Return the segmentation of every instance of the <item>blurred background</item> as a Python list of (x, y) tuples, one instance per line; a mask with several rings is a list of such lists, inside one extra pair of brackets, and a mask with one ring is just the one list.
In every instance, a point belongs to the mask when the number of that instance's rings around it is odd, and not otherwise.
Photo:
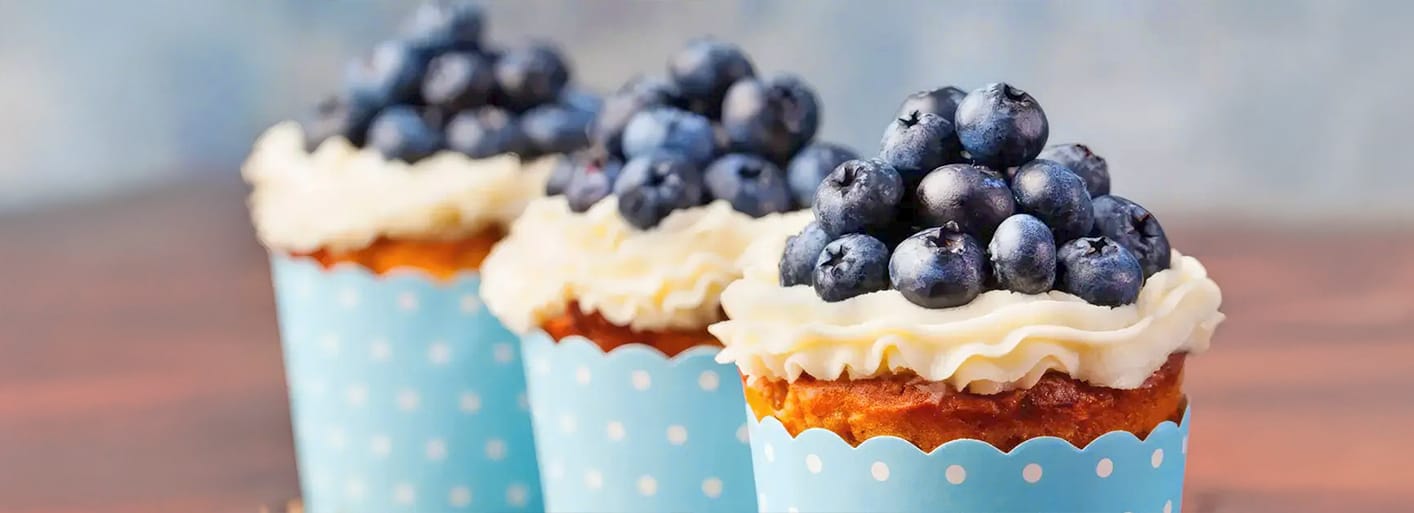
[[(634, 73), (663, 73), (666, 57), (694, 35), (713, 34), (743, 46), (762, 72), (792, 71), (810, 81), (824, 102), (821, 136), (871, 154), (900, 100), (911, 91), (951, 84), (967, 89), (1003, 79), (1034, 94), (1049, 115), (1052, 142), (1084, 142), (1108, 159), (1116, 192), (1142, 202), (1162, 218), (1177, 249), (1202, 257), (1224, 289), (1227, 321), (1212, 351), (1191, 366), (1188, 388), (1198, 407), (1187, 507), (1192, 511), (1403, 511), (1414, 498), (1409, 433), (1414, 417), (1414, 167), (1401, 151), (1414, 129), (1414, 103), (1407, 92), (1414, 75), (1414, 1), (1245, 1), (765, 1), (508, 0), (487, 2), (490, 40), (507, 45), (537, 37), (555, 40), (573, 61), (575, 80), (592, 91), (609, 92)], [(345, 62), (392, 34), (412, 1), (0, 0), (0, 258), (0, 512), (250, 511), (297, 495), (267, 264), (249, 226), (238, 169), (256, 135), (276, 121), (304, 116), (321, 96), (337, 90)]]

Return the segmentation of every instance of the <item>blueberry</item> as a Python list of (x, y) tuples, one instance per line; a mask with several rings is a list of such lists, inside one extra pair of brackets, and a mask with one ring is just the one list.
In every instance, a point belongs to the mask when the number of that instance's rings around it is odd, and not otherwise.
[(1104, 195), (1093, 199), (1094, 225), (1091, 235), (1103, 236), (1115, 241), (1130, 251), (1140, 263), (1146, 279), (1159, 271), (1169, 268), (1171, 263), (1171, 247), (1163, 229), (1156, 217), (1145, 208), (1125, 198), (1113, 195)]
[(575, 174), (576, 164), (575, 157), (563, 159), (556, 162), (549, 175), (546, 182), (545, 191), (545, 196), (556, 196), (565, 194)]
[(1048, 146), (1040, 154), (1038, 158), (1054, 161), (1064, 166), (1083, 179), (1092, 198), (1110, 194), (1110, 177), (1106, 160), (1102, 157), (1093, 153), (1088, 146), (1081, 144), (1062, 144)]
[(677, 154), (665, 152), (658, 152), (634, 158), (626, 163), (614, 184), (613, 193), (618, 196), (618, 210), (626, 221), (641, 230), (653, 227), (675, 210), (701, 205), (703, 197), (702, 175), (692, 162)]
[(624, 167), (621, 161), (589, 151), (574, 161), (573, 172), (565, 191), (566, 201), (573, 212), (585, 212), (602, 199), (613, 192), (614, 185)]
[(529, 149), (529, 144), (516, 119), (506, 111), (493, 107), (484, 107), (474, 110), (464, 111), (456, 115), (448, 124), (446, 129), (449, 148), (475, 158), (484, 158), (509, 153), (526, 154)]
[(1143, 280), (1142, 269), (1137, 259), (1125, 248), (1107, 237), (1088, 237), (1073, 240), (1059, 247), (1057, 253), (1058, 260), (1057, 289), (1076, 295), (1092, 304), (1114, 307), (1136, 302)]
[(377, 109), (341, 96), (331, 96), (321, 101), (313, 114), (301, 124), (305, 134), (306, 150), (313, 151), (324, 141), (333, 137), (343, 137), (356, 146), (363, 146), (369, 125), (377, 113)]
[(489, 102), (495, 86), (494, 72), (490, 64), (477, 54), (466, 52), (453, 52), (440, 55), (432, 59), (429, 63), (421, 84), (421, 94), (424, 101), (428, 104), (452, 111), (458, 111), (483, 106)]
[(723, 100), (729, 88), (739, 80), (754, 76), (755, 72), (752, 64), (742, 50), (732, 44), (711, 38), (700, 38), (691, 41), (682, 49), (670, 57), (668, 64), (669, 73), (692, 111), (714, 119), (720, 116)]
[(365, 105), (382, 107), (402, 103), (414, 103), (418, 99), (425, 63), (409, 45), (399, 41), (386, 41), (376, 46), (368, 57), (351, 61), (345, 69), (345, 92), (350, 99)]
[(1027, 294), (1039, 294), (1052, 289), (1055, 280), (1057, 259), (1054, 239), (1048, 227), (1037, 218), (1024, 214), (1017, 214), (1008, 218), (999, 225), (988, 246), (993, 277), (1001, 288)]
[(1033, 215), (1050, 227), (1058, 243), (1090, 234), (1093, 223), (1092, 203), (1083, 180), (1063, 166), (1053, 161), (1037, 159), (1018, 168), (1011, 184), (1015, 199), (1017, 211)]
[(818, 188), (812, 211), (827, 234), (837, 237), (844, 234), (857, 233), (885, 228), (893, 222), (904, 193), (904, 187), (901, 177), (889, 164), (877, 159), (847, 161), (835, 168)]
[(753, 217), (760, 217), (770, 213), (791, 211), (793, 205), (785, 174), (781, 169), (765, 159), (755, 155), (737, 153), (725, 155), (712, 162), (702, 174), (707, 191), (712, 197), (730, 202), (734, 209)]
[(403, 38), (415, 50), (426, 56), (430, 56), (450, 50), (476, 50), (480, 45), (484, 22), (484, 16), (479, 6), (467, 2), (436, 1), (422, 4), (404, 23), (401, 30)]
[(526, 111), (520, 118), (520, 126), (533, 151), (543, 154), (552, 154), (565, 153), (585, 147), (588, 143), (588, 130), (591, 119), (586, 113), (574, 110), (559, 104), (545, 104)]
[(956, 137), (951, 122), (935, 114), (913, 111), (897, 118), (888, 125), (882, 138), (879, 158), (892, 165), (909, 184), (916, 184), (930, 171), (945, 164), (950, 160), (949, 156), (957, 154), (957, 148), (950, 145), (950, 141)]
[(622, 138), (624, 130), (634, 116), (641, 111), (660, 106), (678, 106), (680, 102), (680, 95), (675, 85), (666, 79), (650, 76), (640, 76), (630, 81), (605, 100), (593, 127), (592, 139), (598, 144), (602, 145), (615, 156), (623, 158)]
[(778, 267), (781, 286), (805, 285), (813, 285), (813, 277), (816, 263), (820, 254), (830, 241), (829, 237), (820, 227), (818, 223), (813, 221), (802, 229), (800, 233), (788, 238)]
[(768, 81), (754, 79), (742, 79), (730, 87), (723, 102), (721, 122), (734, 151), (760, 154), (780, 165), (786, 165), (794, 154), (808, 143), (818, 129), (820, 114), (818, 98), (813, 90), (798, 78), (791, 75), (779, 75)]
[(941, 226), (949, 222), (955, 222), (961, 230), (981, 240), (988, 240), (999, 224), (1015, 212), (1015, 204), (1012, 192), (1000, 175), (985, 167), (967, 164), (949, 164), (933, 170), (923, 178), (916, 191), (915, 211), (919, 221), (928, 226)]
[(704, 117), (690, 112), (669, 107), (657, 107), (636, 113), (625, 128), (622, 139), (622, 148), (625, 155), (630, 159), (662, 151), (674, 152), (686, 158), (696, 167), (710, 162), (716, 150), (711, 122)]
[(836, 302), (867, 293), (888, 289), (889, 284), (888, 270), (889, 262), (889, 248), (882, 242), (865, 234), (847, 234), (827, 244), (817, 258), (813, 275), (814, 289), (819, 297), (828, 302)]
[(986, 280), (986, 257), (976, 239), (967, 234), (945, 228), (928, 228), (913, 235), (899, 243), (889, 261), (889, 274), (892, 287), (914, 304), (928, 308), (946, 308), (969, 303), (983, 291)]
[(573, 111), (581, 114), (587, 117), (592, 122), (601, 110), (603, 105), (602, 99), (597, 95), (586, 90), (574, 87), (566, 87), (561, 93), (558, 103)]
[(797, 207), (808, 208), (814, 201), (818, 187), (835, 168), (846, 161), (859, 158), (856, 153), (840, 145), (821, 142), (815, 142), (800, 150), (791, 160), (786, 171), (788, 183), (794, 200)]
[(569, 80), (571, 72), (556, 48), (546, 43), (538, 43), (526, 47), (507, 51), (495, 62), (494, 69), (499, 105), (512, 111), (521, 112), (541, 104), (555, 101)]
[(442, 138), (440, 132), (428, 123), (420, 113), (411, 107), (405, 106), (393, 106), (385, 109), (376, 116), (370, 126), (367, 137), (367, 146), (378, 151), (386, 158), (414, 162), (430, 155), (442, 148)]
[(973, 161), (999, 169), (1020, 165), (1035, 158), (1045, 145), (1049, 130), (1045, 114), (1035, 99), (1026, 92), (1004, 83), (995, 83), (969, 93), (958, 106), (954, 118), (958, 136), (967, 155)]
[(908, 96), (901, 104), (896, 117), (901, 118), (907, 116), (912, 112), (931, 113), (939, 116), (951, 122), (954, 118), (957, 107), (968, 93), (955, 87), (947, 86), (923, 91), (919, 91)]

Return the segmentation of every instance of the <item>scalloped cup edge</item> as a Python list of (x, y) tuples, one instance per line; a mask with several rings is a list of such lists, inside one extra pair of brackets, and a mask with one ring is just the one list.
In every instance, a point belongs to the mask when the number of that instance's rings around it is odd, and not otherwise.
[(676, 367), (698, 359), (707, 359), (715, 364), (720, 347), (705, 345), (695, 346), (670, 357), (656, 347), (643, 343), (632, 343), (619, 346), (606, 352), (601, 349), (599, 345), (586, 337), (578, 335), (572, 335), (563, 339), (557, 340), (542, 329), (537, 329), (528, 333), (523, 337), (543, 339), (553, 346), (560, 346), (572, 351), (597, 353), (608, 359), (620, 359), (637, 357), (664, 361), (670, 367)]
[[(876, 445), (905, 444), (915, 452), (930, 457), (950, 448), (966, 446), (985, 446), (999, 455), (1010, 456), (1024, 452), (1034, 446), (1051, 445), (1064, 445), (1078, 453), (1084, 453), (1091, 447), (1104, 441), (1116, 439), (1126, 439), (1143, 444), (1148, 438), (1161, 431), (1174, 431), (1187, 428), (1190, 420), (1192, 410), (1191, 404), (1185, 406), (1184, 413), (1179, 423), (1168, 420), (1162, 421), (1151, 430), (1148, 437), (1142, 439), (1129, 431), (1112, 431), (1101, 435), (1083, 447), (1078, 447), (1063, 438), (1048, 436), (1035, 437), (1024, 441), (1009, 451), (1004, 451), (987, 442), (974, 439), (960, 439), (947, 442), (927, 453), (911, 442), (902, 438), (889, 435), (872, 437), (856, 446), (849, 446), (852, 451), (866, 451)], [(772, 415), (754, 421), (763, 429), (777, 429), (787, 433), (787, 437), (793, 440), (807, 438), (833, 439), (829, 442), (850, 445), (832, 431), (816, 427), (809, 428), (796, 435), (790, 435), (782, 423)], [(748, 413), (749, 417), (755, 420), (755, 414)]]

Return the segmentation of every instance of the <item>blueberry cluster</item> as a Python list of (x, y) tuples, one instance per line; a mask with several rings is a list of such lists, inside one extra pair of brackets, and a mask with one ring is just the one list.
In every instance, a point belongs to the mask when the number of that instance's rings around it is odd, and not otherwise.
[(999, 82), (968, 93), (949, 86), (909, 96), (885, 131), (877, 158), (846, 161), (834, 169), (817, 189), (813, 206), (816, 220), (788, 240), (779, 265), (782, 286), (811, 285), (822, 299), (831, 302), (891, 288), (913, 303), (930, 309), (964, 305), (989, 288), (1032, 294), (1061, 289), (1095, 305), (1114, 306), (1134, 303), (1145, 279), (1170, 265), (1170, 245), (1157, 219), (1141, 205), (1111, 193), (1107, 162), (1082, 144), (1046, 146), (1049, 129), (1045, 112), (1029, 93)]
[(402, 26), (399, 36), (376, 45), (371, 54), (347, 65), (342, 91), (321, 102), (312, 117), (304, 123), (307, 147), (312, 149), (330, 137), (341, 136), (357, 146), (374, 148), (388, 158), (414, 162), (446, 148), (478, 159), (511, 152), (527, 160), (542, 155), (571, 152), (588, 145), (588, 128), (599, 107), (597, 98), (565, 87), (571, 78), (568, 65), (555, 47), (542, 42), (502, 50), (482, 43), (484, 15), (477, 5), (439, 1), (421, 5)]
[(564, 194), (571, 208), (580, 213), (610, 194), (617, 195), (619, 212), (630, 224), (643, 230), (654, 226), (675, 210), (701, 205), (716, 199), (727, 200), (736, 210), (755, 217), (809, 207), (819, 183), (840, 163), (857, 157), (854, 153), (838, 145), (812, 141), (820, 122), (820, 106), (815, 92), (799, 78), (785, 74), (758, 79), (753, 64), (740, 48), (717, 39), (703, 38), (692, 41), (668, 59), (668, 77), (644, 76), (633, 79), (607, 98), (591, 130), (592, 146), (554, 174), (546, 188), (549, 195)]

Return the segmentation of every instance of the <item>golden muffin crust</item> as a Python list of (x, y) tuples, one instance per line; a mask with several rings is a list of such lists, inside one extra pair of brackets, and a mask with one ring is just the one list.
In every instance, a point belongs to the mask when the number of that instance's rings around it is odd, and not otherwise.
[(380, 275), (398, 267), (410, 267), (420, 269), (439, 279), (448, 279), (462, 271), (478, 269), (494, 245), (505, 236), (505, 230), (499, 227), (492, 227), (467, 237), (453, 240), (420, 240), (380, 238), (370, 245), (360, 249), (342, 252), (333, 252), (323, 249), (310, 253), (295, 255), (313, 258), (326, 268), (342, 263), (356, 263)]
[(1121, 430), (1143, 437), (1163, 420), (1180, 421), (1186, 401), (1181, 389), (1185, 354), (1175, 354), (1137, 389), (1123, 390), (1089, 385), (1058, 372), (1048, 372), (1034, 387), (987, 395), (959, 392), (945, 383), (927, 381), (914, 375), (895, 375), (869, 379), (828, 381), (802, 376), (794, 382), (762, 378), (744, 378), (746, 400), (758, 419), (769, 415), (778, 418), (793, 436), (811, 427), (831, 430), (853, 446), (875, 436), (895, 436), (909, 441), (927, 452), (949, 441), (968, 438), (985, 441), (1005, 451), (1034, 436), (1055, 436), (1082, 447), (1106, 432)]
[(652, 346), (670, 357), (697, 346), (720, 346), (720, 342), (704, 329), (694, 330), (675, 330), (639, 331), (628, 327), (615, 325), (596, 312), (587, 314), (582, 312), (577, 303), (570, 303), (565, 314), (548, 320), (542, 325), (543, 329), (557, 341), (572, 335), (582, 336), (596, 343), (603, 351), (607, 352), (624, 345), (637, 343)]

